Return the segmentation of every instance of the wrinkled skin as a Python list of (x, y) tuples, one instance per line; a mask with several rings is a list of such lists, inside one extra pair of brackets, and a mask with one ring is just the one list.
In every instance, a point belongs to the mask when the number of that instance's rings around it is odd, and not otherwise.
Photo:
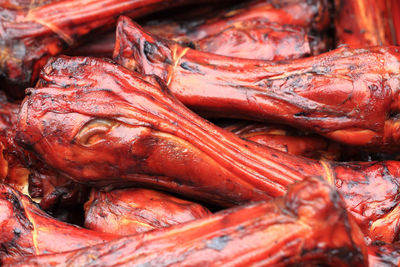
[(258, 123), (247, 122), (243, 121), (244, 122), (238, 122), (224, 127), (224, 129), (234, 133), (242, 138), (291, 154), (304, 156), (309, 158), (333, 160), (340, 158), (340, 146), (321, 137), (316, 135), (309, 135), (294, 129), (280, 125), (269, 125)]
[(44, 1), (17, 1), (0, 3), (0, 51), (0, 81), (12, 96), (17, 97), (23, 96), (23, 89), (32, 84), (36, 79), (39, 71), (49, 56), (57, 55), (70, 46), (74, 46), (89, 34), (111, 28), (115, 25), (118, 15), (125, 14), (135, 18), (174, 5), (180, 5), (191, 0), (125, 0), (121, 1), (97, 0), (65, 0), (61, 1), (49, 0)]
[[(199, 198), (219, 204), (228, 205), (273, 197), (284, 194), (287, 185), (303, 178), (300, 165), (309, 163), (307, 159), (298, 158), (273, 150), (268, 150), (240, 139), (236, 136), (214, 126), (190, 111), (175, 99), (157, 78), (149, 76), (142, 76), (112, 62), (99, 59), (79, 57), (75, 58), (61, 57), (48, 62), (44, 68), (36, 89), (29, 89), (29, 94), (21, 108), (20, 118), (16, 131), (16, 141), (58, 172), (81, 182), (100, 185), (107, 185), (130, 181), (158, 186), (165, 189), (179, 192), (193, 198)], [(291, 158), (284, 167), (279, 164), (283, 158)], [(314, 168), (311, 162), (307, 167), (310, 171)], [(321, 168), (318, 164), (314, 164), (317, 169)], [(222, 135), (226, 140), (221, 142)]]
[(387, 3), (390, 1), (384, 0), (334, 0), (336, 10), (335, 21), (336, 39), (338, 45), (345, 44), (353, 46), (362, 47), (385, 45), (396, 45), (395, 40), (395, 36), (392, 35), (389, 8)]
[(48, 209), (57, 205), (65, 206), (67, 205), (82, 204), (87, 200), (88, 192), (87, 188), (83, 185), (79, 185), (71, 180), (56, 173), (45, 166), (31, 155), (29, 155), (14, 143), (11, 137), (13, 127), (17, 124), (20, 105), (16, 103), (8, 102), (5, 96), (0, 93), (0, 180), (4, 183), (12, 186), (16, 189), (25, 194), (30, 196), (40, 203), (41, 208)]
[[(329, 24), (329, 6), (326, 0), (306, 1), (302, 0), (278, 1), (268, 0), (247, 2), (233, 9), (215, 14), (208, 19), (204, 20), (205, 15), (195, 19), (191, 18), (180, 22), (172, 21), (152, 23), (144, 27), (146, 30), (163, 38), (173, 39), (183, 44), (192, 46), (199, 50), (222, 55), (229, 56), (267, 60), (281, 60), (298, 58), (320, 53), (327, 50), (326, 40), (322, 40), (320, 34), (316, 34), (316, 30), (321, 31), (325, 30)], [(81, 47), (69, 54), (86, 56), (90, 55), (111, 57), (113, 52), (115, 40), (115, 33), (111, 33), (99, 41)]]
[(10, 146), (10, 141), (8, 138), (11, 128), (17, 123), (17, 119), (19, 110), (19, 105), (15, 103), (8, 102), (6, 97), (4, 93), (0, 92), (0, 180), (14, 185), (22, 191), (27, 191), (27, 176), (28, 171), (20, 162), (16, 157), (8, 153), (8, 149)]
[(85, 205), (85, 227), (98, 232), (104, 232), (123, 236), (146, 232), (155, 229), (163, 228), (198, 219), (211, 215), (210, 211), (199, 204), (181, 199), (175, 197), (167, 194), (152, 190), (144, 189), (131, 188), (125, 189), (115, 190), (108, 192), (93, 190), (89, 200)]
[(373, 267), (380, 267), (384, 266), (393, 267), (400, 266), (400, 244), (389, 244), (378, 242), (376, 242), (368, 246), (368, 259), (369, 263), (368, 266)]
[(10, 259), (5, 266), (42, 266), (50, 263), (78, 266), (217, 266), (284, 266), (299, 265), (314, 266), (322, 263), (329, 266), (365, 266), (368, 260), (367, 253), (362, 234), (345, 209), (345, 205), (337, 192), (319, 179), (313, 178), (291, 186), (286, 196), (270, 202), (254, 204), (221, 212), (207, 218), (131, 237), (126, 237), (103, 245), (60, 254), (27, 258)]
[(317, 56), (290, 61), (280, 64), (267, 61), (253, 60), (225, 57), (194, 50), (172, 41), (161, 40), (145, 32), (127, 18), (121, 17), (117, 29), (117, 41), (114, 56), (117, 62), (133, 70), (146, 74), (154, 74), (162, 78), (177, 98), (189, 107), (208, 116), (237, 117), (282, 123), (315, 132), (342, 143), (374, 149), (399, 151), (399, 123), (396, 115), (399, 109), (400, 65), (399, 59), (400, 53), (397, 47), (376, 47), (368, 49), (351, 49), (344, 47)]
[[(163, 189), (206, 202), (227, 206), (281, 196), (286, 192), (287, 186), (308, 176), (322, 177), (336, 186), (343, 195), (349, 210), (355, 216), (363, 231), (368, 237), (373, 230), (372, 238), (390, 242), (398, 238), (399, 223), (395, 215), (398, 210), (400, 185), (400, 162), (392, 161), (357, 163), (338, 163), (322, 160), (318, 161), (288, 154), (241, 139), (237, 136), (211, 124), (190, 111), (175, 99), (161, 81), (154, 77), (140, 75), (110, 61), (92, 58), (77, 58), (61, 57), (48, 62), (43, 71), (36, 89), (29, 89), (29, 94), (23, 103), (15, 137), (16, 142), (38, 157), (55, 171), (82, 183), (100, 186), (122, 185), (126, 186), (130, 183)], [(388, 225), (394, 230), (382, 235), (381, 231)]]
[(0, 262), (18, 256), (26, 256), (62, 252), (102, 243), (115, 239), (115, 235), (100, 233), (61, 222), (51, 217), (37, 207), (27, 196), (23, 195), (13, 188), (0, 183), (0, 207), (1, 211), (0, 226), (1, 231), (0, 238)]

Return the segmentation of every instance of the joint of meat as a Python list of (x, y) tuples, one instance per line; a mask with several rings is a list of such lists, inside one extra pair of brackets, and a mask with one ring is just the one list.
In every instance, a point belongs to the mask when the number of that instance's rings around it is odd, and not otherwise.
[[(52, 60), (46, 65), (36, 88), (31, 88), (21, 107), (20, 118), (16, 128), (15, 142), (35, 155), (56, 172), (84, 184), (101, 186), (124, 185), (146, 186), (173, 192), (206, 202), (227, 206), (281, 196), (286, 192), (287, 186), (308, 176), (318, 176), (335, 185), (344, 196), (349, 209), (357, 218), (365, 234), (369, 237), (371, 228), (375, 236), (384, 241), (397, 239), (398, 222), (395, 216), (384, 217), (388, 211), (397, 212), (400, 172), (400, 163), (395, 161), (338, 163), (321, 160), (317, 161), (289, 154), (244, 140), (206, 121), (189, 110), (175, 99), (162, 82), (154, 76), (144, 76), (129, 70), (109, 60), (78, 57), (73, 58), (64, 56)], [(379, 225), (390, 225), (393, 230), (384, 235), (380, 234)], [(369, 205), (371, 198), (376, 205)], [(385, 223), (379, 220), (385, 217)]]
[(118, 236), (109, 234), (96, 232), (61, 222), (51, 217), (41, 210), (26, 196), (11, 187), (4, 184), (0, 184), (0, 204), (1, 214), (0, 227), (2, 230), (0, 240), (0, 261), (2, 261), (19, 256), (26, 256), (62, 252), (106, 242), (116, 238)]
[(122, 14), (132, 17), (139, 17), (161, 9), (190, 2), (190, 0), (159, 0), (155, 1), (137, 0), (110, 1), (106, 0), (65, 0), (61, 1), (48, 0), (44, 1), (16, 1), (17, 5), (11, 5), (7, 2), (1, 3), (0, 36), (0, 79), (5, 87), (12, 96), (17, 97), (23, 96), (23, 90), (35, 82), (41, 68), (49, 57), (58, 54), (67, 48), (75, 45), (88, 35), (101, 32), (114, 27), (117, 17)]
[(279, 63), (267, 61), (233, 58), (207, 53), (184, 47), (173, 41), (160, 39), (147, 33), (139, 26), (127, 18), (121, 17), (117, 29), (117, 40), (114, 55), (117, 62), (130, 69), (149, 75), (156, 75), (162, 78), (177, 98), (186, 105), (207, 116), (232, 117), (282, 123), (321, 134), (336, 141), (350, 145), (399, 151), (400, 147), (399, 122), (396, 115), (399, 110), (400, 75), (399, 66), (400, 50), (396, 47), (375, 47), (367, 49), (352, 49), (344, 47), (317, 56)]
[(136, 188), (129, 188), (127, 189), (113, 190), (109, 192), (93, 190), (88, 201), (85, 205), (85, 227), (94, 231), (103, 232), (124, 236), (139, 233), (146, 232), (155, 229), (167, 227), (178, 224), (205, 217), (211, 214), (209, 210), (199, 204), (178, 198), (168, 194), (152, 190)]
[(119, 265), (129, 264), (137, 266), (141, 265), (158, 266), (170, 265), (191, 266), (219, 266), (223, 265), (248, 266), (252, 265), (263, 266), (289, 266), (293, 264), (315, 265), (322, 264), (330, 266), (366, 266), (368, 261), (367, 248), (363, 239), (363, 235), (345, 209), (345, 205), (339, 194), (326, 183), (316, 178), (310, 178), (291, 186), (286, 196), (270, 202), (258, 203), (223, 211), (206, 218), (138, 235), (125, 237), (108, 243), (69, 252), (50, 255), (9, 259), (4, 266), (15, 264), (19, 266), (41, 266), (49, 263), (79, 266), (103, 266), (108, 264)]

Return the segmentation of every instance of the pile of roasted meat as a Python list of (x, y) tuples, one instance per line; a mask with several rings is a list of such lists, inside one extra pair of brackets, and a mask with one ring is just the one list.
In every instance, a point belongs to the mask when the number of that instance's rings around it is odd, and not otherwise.
[(400, 79), (400, 2), (395, 0), (111, 0), (0, 0), (0, 223), (0, 265), (8, 266), (400, 266)]

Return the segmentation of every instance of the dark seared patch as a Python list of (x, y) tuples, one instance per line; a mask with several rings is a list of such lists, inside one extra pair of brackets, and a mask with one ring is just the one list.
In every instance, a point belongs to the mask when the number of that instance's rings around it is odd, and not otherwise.
[(204, 75), (206, 74), (201, 71), (200, 70), (197, 65), (189, 65), (189, 63), (187, 62), (183, 62), (180, 64), (180, 68), (181, 67), (184, 69), (193, 73), (202, 74), (200, 75)]
[(16, 238), (19, 238), (22, 232), (19, 228), (15, 228), (14, 227), (13, 232)]
[(148, 57), (154, 54), (155, 53), (157, 48), (156, 45), (147, 41), (144, 41), (144, 45), (143, 49), (144, 53), (146, 56), (147, 57)]
[(25, 228), (28, 229), (33, 229), (33, 225), (32, 224), (27, 217), (23, 206), (22, 206), (20, 201), (18, 197), (14, 194), (13, 193), (10, 193), (6, 194), (6, 199), (11, 203), (12, 203), (13, 208), (13, 212), (21, 225)]
[(186, 40), (188, 41), (183, 41), (179, 42), (179, 44), (185, 47), (191, 48), (192, 49), (196, 49), (196, 45), (191, 41)]
[(353, 31), (350, 29), (343, 29), (344, 32), (349, 34), (353, 34)]
[(208, 241), (206, 245), (207, 247), (208, 248), (209, 248), (220, 251), (224, 249), (230, 240), (230, 237), (227, 235), (221, 235), (223, 236), (216, 237)]
[(299, 112), (295, 114), (294, 113), (293, 117), (307, 117), (309, 114), (306, 112)]

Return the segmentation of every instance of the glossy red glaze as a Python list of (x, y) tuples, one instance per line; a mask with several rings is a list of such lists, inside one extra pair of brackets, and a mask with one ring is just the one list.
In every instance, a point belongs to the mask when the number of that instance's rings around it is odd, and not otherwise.
[(128, 19), (122, 17), (117, 27), (117, 41), (114, 57), (119, 63), (130, 69), (146, 74), (153, 74), (162, 78), (177, 98), (191, 108), (206, 115), (224, 117), (235, 117), (277, 122), (316, 132), (334, 140), (350, 145), (399, 151), (400, 150), (398, 129), (400, 125), (396, 116), (399, 109), (400, 50), (396, 47), (375, 47), (367, 49), (352, 49), (344, 47), (317, 56), (285, 62), (280, 64), (273, 62), (225, 57), (199, 51), (184, 47), (175, 42), (163, 40), (144, 32), (142, 28)]
[(118, 15), (125, 14), (135, 18), (172, 6), (187, 3), (191, 0), (124, 0), (120, 1), (98, 0), (46, 0), (44, 1), (1, 1), (0, 6), (0, 46), (1, 50), (0, 57), (0, 80), (5, 88), (15, 97), (21, 97), (26, 86), (32, 85), (36, 81), (38, 73), (48, 57), (61, 53), (65, 48), (76, 45), (81, 39), (91, 33), (97, 32), (114, 27)]
[[(336, 186), (343, 195), (349, 210), (357, 219), (366, 236), (373, 230), (372, 239), (395, 240), (398, 235), (396, 230), (385, 236), (377, 234), (381, 219), (398, 205), (400, 188), (400, 162), (335, 163), (324, 160), (318, 161), (288, 154), (246, 141), (211, 124), (190, 111), (174, 98), (160, 80), (155, 77), (140, 75), (110, 61), (92, 58), (77, 58), (61, 57), (49, 62), (44, 69), (37, 87), (29, 90), (29, 94), (23, 103), (15, 138), (18, 143), (35, 154), (54, 170), (63, 175), (82, 183), (100, 186), (135, 184), (158, 188), (208, 202), (226, 206), (280, 196), (286, 192), (288, 185), (309, 176), (322, 177)], [(395, 216), (389, 216), (385, 223), (396, 229), (399, 224)], [(370, 206), (371, 198), (375, 204)]]
[(358, 47), (363, 47), (383, 45), (396, 45), (395, 37), (391, 31), (391, 18), (390, 9), (387, 0), (335, 0), (336, 15), (335, 18), (335, 25), (337, 44), (345, 44)]
[(340, 158), (340, 145), (337, 144), (317, 135), (311, 135), (295, 129), (281, 125), (270, 125), (252, 122), (244, 122), (240, 122), (224, 127), (225, 130), (232, 132), (243, 138), (287, 153), (304, 156), (309, 158), (333, 160)]
[(155, 229), (163, 228), (202, 218), (211, 215), (210, 211), (199, 204), (174, 197), (168, 194), (152, 190), (136, 188), (121, 189), (108, 192), (93, 190), (89, 200), (85, 205), (85, 227), (100, 232), (110, 233), (122, 236), (145, 232)]
[[(245, 141), (213, 125), (191, 112), (172, 96), (162, 82), (158, 83), (157, 78), (149, 76), (142, 76), (112, 62), (99, 59), (79, 57), (75, 58), (61, 57), (51, 61), (45, 66), (36, 89), (29, 89), (29, 95), (25, 100), (21, 109), (20, 120), (17, 129), (17, 142), (29, 150), (33, 150), (44, 162), (60, 173), (78, 181), (96, 185), (132, 182), (156, 186), (181, 193), (193, 198), (200, 198), (207, 201), (227, 205), (254, 200), (265, 199), (284, 194), (287, 185), (301, 179), (308, 173), (315, 173), (315, 168), (319, 170), (321, 166), (306, 159), (294, 157), (274, 150), (267, 150), (260, 146)], [(302, 166), (307, 166), (307, 170), (302, 171)]]
[(368, 246), (368, 262), (369, 260), (368, 266), (373, 267), (379, 267), (386, 266), (391, 267), (400, 266), (400, 244), (391, 244), (381, 243), (379, 242)]
[[(302, 1), (287, 1), (263, 0), (243, 3), (232, 10), (217, 13), (204, 20), (205, 14), (198, 18), (189, 17), (185, 20), (178, 22), (172, 21), (153, 23), (144, 28), (159, 37), (173, 39), (185, 45), (190, 45), (202, 51), (228, 56), (269, 60), (281, 60), (298, 58), (320, 53), (327, 50), (326, 41), (321, 34), (317, 34), (316, 28), (320, 33), (329, 26), (329, 6), (326, 0)], [(97, 41), (72, 51), (68, 55), (79, 55), (86, 56), (90, 55), (111, 57), (113, 52), (115, 40), (115, 33), (111, 33)]]
[(115, 239), (115, 235), (100, 233), (61, 222), (51, 217), (37, 207), (27, 196), (23, 195), (13, 188), (0, 183), (0, 227), (1, 231), (0, 238), (0, 262), (19, 256), (37, 255), (61, 252), (72, 250), (102, 243)]
[(366, 266), (368, 261), (366, 248), (362, 234), (345, 209), (345, 205), (338, 193), (325, 183), (315, 178), (292, 185), (286, 196), (267, 203), (259, 203), (224, 211), (207, 218), (139, 235), (127, 237), (104, 244), (66, 253), (27, 258), (10, 259), (5, 266), (39, 266), (51, 264), (60, 264), (76, 266), (137, 266), (141, 265), (158, 266), (270, 266), (290, 266), (302, 264), (308, 266), (323, 264), (329, 266)]

